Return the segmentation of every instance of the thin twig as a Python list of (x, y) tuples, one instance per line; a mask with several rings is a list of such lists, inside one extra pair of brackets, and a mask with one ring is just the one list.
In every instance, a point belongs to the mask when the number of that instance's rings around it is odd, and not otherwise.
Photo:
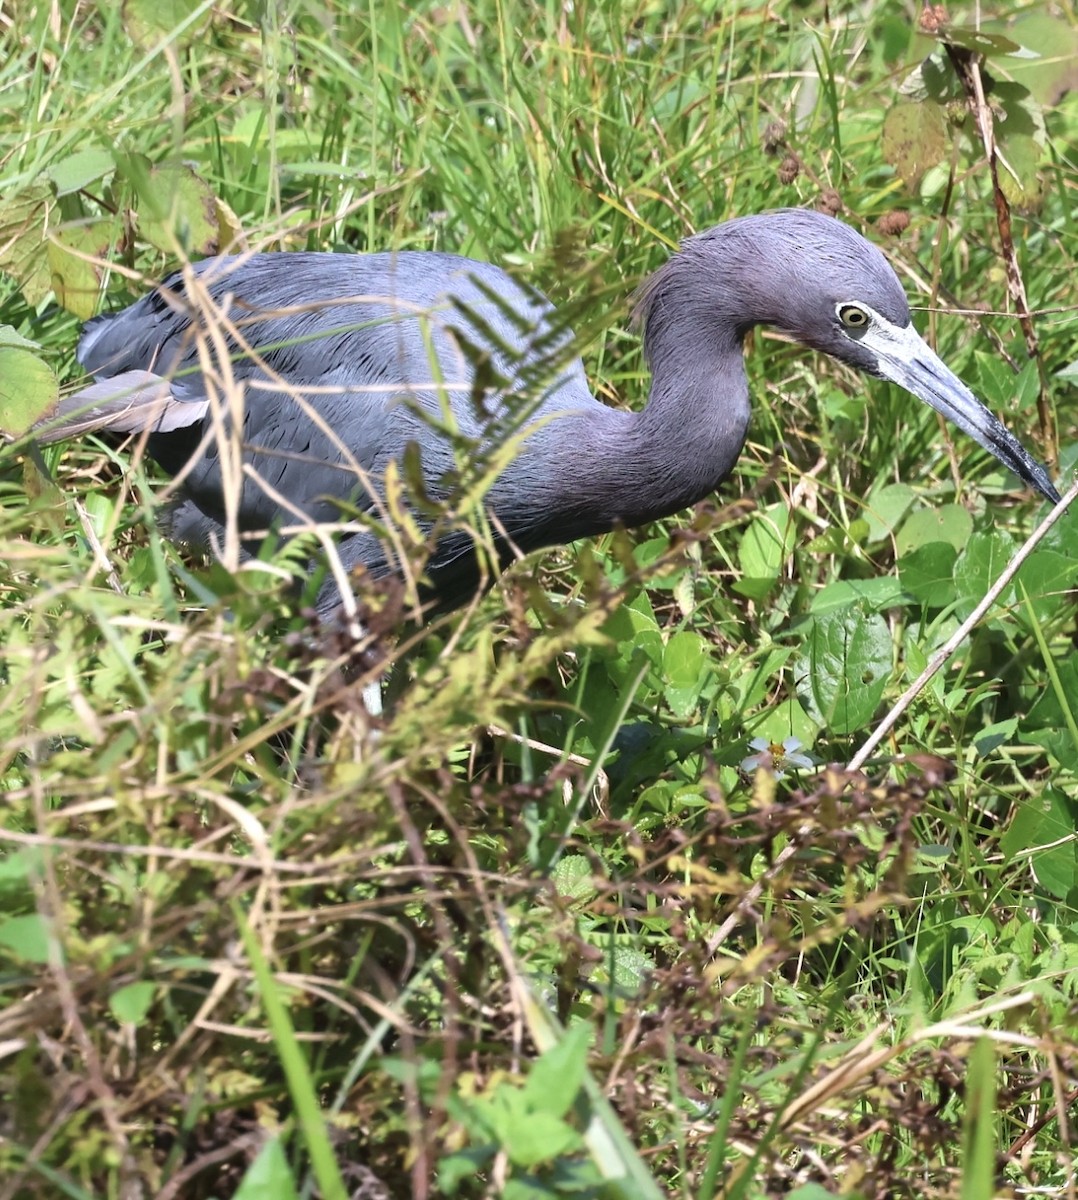
[[(901, 716), (976, 625), (1011, 581), (1032, 552), (1064, 514), (1078, 495), (1077, 480), (1015, 555), (979, 605), (948, 642), (933, 658), (924, 671), (902, 696), (861, 749), (845, 768), (852, 772), (860, 769)], [(736, 905), (709, 940), (707, 947), (708, 958), (715, 954), (749, 908), (758, 901), (769, 882), (775, 878), (783, 865), (801, 850), (801, 836), (811, 827), (807, 824), (798, 829), (768, 868), (739, 899)]]
[(1058, 465), (1058, 448), (1047, 375), (1039, 350), (1039, 345), (1014, 242), (1011, 218), (1011, 207), (1000, 181), (1000, 162), (1013, 175), (996, 145), (993, 113), (987, 101), (980, 66), (981, 57), (962, 48), (945, 43), (946, 51), (966, 94), (967, 103), (981, 139), (990, 171), (997, 222), (1009, 296), (1014, 304), (1029, 357), (1037, 364), (1039, 384), (1038, 395), (1038, 417), (1044, 454), (1051, 468)]
[(947, 642), (933, 657), (923, 671), (903, 694), (848, 765), (849, 770), (859, 770), (902, 715), (980, 621), (1014, 578), (1018, 571), (1047, 533), (1061, 518), (1078, 495), (1078, 482), (1075, 482), (1059, 502), (1017, 552), (978, 605)]

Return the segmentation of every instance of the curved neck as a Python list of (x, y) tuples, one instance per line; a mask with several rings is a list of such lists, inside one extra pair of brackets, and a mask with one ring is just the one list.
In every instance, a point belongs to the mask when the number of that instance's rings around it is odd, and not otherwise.
[[(669, 331), (676, 339), (678, 356), (648, 350), (656, 366), (648, 403), (639, 414), (610, 409), (591, 398), (576, 411), (564, 411), (527, 440), (505, 492), (495, 485), (492, 497), (510, 535), (524, 551), (605, 532), (620, 524), (630, 528), (673, 514), (710, 495), (729, 474), (744, 444), (750, 413), (748, 389), (739, 340), (732, 334), (724, 340), (701, 318), (694, 329), (690, 320)], [(551, 472), (552, 460), (561, 468)]]

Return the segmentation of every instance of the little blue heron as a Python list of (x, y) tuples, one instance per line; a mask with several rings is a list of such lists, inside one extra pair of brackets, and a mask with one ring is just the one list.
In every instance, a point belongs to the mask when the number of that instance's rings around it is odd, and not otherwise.
[[(197, 285), (178, 274), (123, 311), (87, 323), (77, 358), (98, 381), (66, 400), (43, 432), (50, 441), (95, 429), (146, 433), (149, 452), (169, 474), (182, 476), (182, 499), (167, 519), (171, 536), (186, 543), (213, 544), (231, 511), (251, 548), (275, 526), (332, 521), (346, 508), (382, 512), (387, 465), (418, 460), (422, 484), (411, 508), (422, 525), (433, 510), (424, 501), (450, 498), (461, 463), (510, 448), (484, 498), (502, 557), (668, 516), (710, 494), (730, 474), (745, 440), (751, 410), (741, 342), (751, 327), (765, 323), (870, 375), (897, 383), (948, 418), (1049, 501), (1060, 499), (1046, 472), (931, 350), (914, 329), (905, 293), (883, 254), (845, 223), (813, 211), (793, 209), (732, 219), (688, 240), (642, 287), (635, 302), (652, 379), (649, 403), (639, 412), (618, 411), (593, 398), (571, 337), (547, 299), (490, 264), (438, 252), (245, 254), (205, 259), (192, 267)], [(427, 569), (435, 605), (450, 608), (470, 597), (480, 577), (472, 535), (457, 529), (440, 535)], [(394, 568), (382, 539), (365, 528), (341, 538), (342, 565), (381, 575)], [(318, 598), (323, 611), (340, 601), (332, 580)], [(243, 384), (242, 407), (226, 384)], [(228, 469), (222, 438), (235, 449)]]

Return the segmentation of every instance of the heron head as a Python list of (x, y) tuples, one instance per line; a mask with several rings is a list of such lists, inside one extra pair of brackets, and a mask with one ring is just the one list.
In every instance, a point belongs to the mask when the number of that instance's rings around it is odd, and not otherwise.
[(741, 294), (741, 304), (753, 323), (769, 323), (806, 345), (826, 353), (870, 375), (892, 381), (940, 412), (1044, 497), (1056, 504), (1060, 497), (1044, 469), (944, 363), (915, 330), (904, 290), (884, 255), (846, 223), (808, 210), (784, 210), (728, 223), (735, 235), (735, 279), (729, 281)]

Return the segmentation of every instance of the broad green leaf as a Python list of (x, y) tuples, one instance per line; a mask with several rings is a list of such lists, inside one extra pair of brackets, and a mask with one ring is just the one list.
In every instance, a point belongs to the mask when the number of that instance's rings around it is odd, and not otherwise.
[(903, 80), (898, 88), (898, 94), (906, 101), (921, 102), (929, 99), (942, 107), (955, 100), (962, 100), (962, 87), (945, 52), (941, 49), (925, 57)]
[(813, 619), (797, 668), (799, 693), (808, 711), (831, 733), (841, 735), (863, 729), (872, 719), (881, 700), (892, 669), (892, 643), (888, 626), (881, 616), (865, 612), (857, 606), (846, 610), (828, 613)]
[(587, 1054), (590, 1041), (590, 1027), (582, 1022), (568, 1028), (557, 1043), (540, 1055), (529, 1070), (524, 1088), (524, 1096), (530, 1110), (559, 1118), (564, 1117), (570, 1110), (580, 1090), (587, 1068)]
[(868, 611), (880, 611), (901, 606), (903, 602), (903, 590), (899, 580), (891, 576), (882, 576), (874, 579), (860, 580), (840, 580), (827, 585), (815, 594), (809, 607), (811, 613), (820, 614), (833, 610), (845, 608), (852, 604), (858, 603)]
[(675, 714), (683, 718), (692, 713), (698, 704), (702, 683), (709, 670), (709, 659), (702, 640), (698, 634), (687, 631), (680, 631), (671, 636), (664, 649), (663, 664), (666, 698)]
[(702, 669), (707, 666), (707, 657), (700, 635), (687, 631), (680, 631), (671, 636), (664, 649), (663, 667), (666, 677), (672, 682), (680, 686), (689, 686), (696, 682)]
[(43, 851), (37, 847), (25, 847), (0, 856), (0, 888), (15, 890), (26, 892), (25, 884), (31, 879), (39, 876), (43, 866)]
[(297, 1200), (298, 1194), (292, 1173), (280, 1139), (274, 1136), (265, 1143), (254, 1160), (248, 1168), (233, 1195), (235, 1200)]
[(122, 987), (113, 992), (109, 999), (109, 1007), (116, 1020), (121, 1023), (139, 1025), (143, 1022), (153, 1002), (157, 986), (151, 981), (139, 981)]
[(900, 558), (912, 551), (928, 544), (942, 542), (949, 543), (957, 551), (961, 551), (967, 543), (973, 531), (972, 518), (966, 509), (958, 505), (943, 505), (937, 508), (917, 510), (907, 519), (899, 531), (896, 540), (897, 552)]
[(902, 483), (891, 483), (871, 491), (862, 511), (862, 515), (868, 525), (868, 540), (870, 544), (882, 540), (891, 535), (905, 517), (915, 499), (915, 493), (910, 486)]
[(5, 950), (17, 960), (30, 963), (45, 963), (49, 961), (50, 953), (50, 932), (48, 924), (40, 914), (32, 913), (27, 915), (10, 916), (0, 920), (0, 950)]
[(665, 645), (647, 595), (642, 592), (629, 602), (620, 606), (603, 624), (603, 633), (613, 641), (614, 657), (626, 664), (631, 663), (636, 653), (641, 650), (653, 664), (658, 665), (662, 662)]
[[(1013, 555), (1015, 548), (1013, 541), (1006, 533), (995, 531), (973, 534), (966, 546), (958, 556), (954, 569), (954, 583), (958, 615), (963, 618), (969, 615), (983, 599), (985, 594), (1005, 568)], [(1013, 593), (1013, 583), (1000, 596), (999, 604), (1006, 604)]]
[(884, 121), (882, 133), (882, 153), (884, 158), (895, 170), (909, 189), (915, 189), (927, 171), (942, 161), (947, 153), (948, 140), (944, 112), (936, 103), (928, 99), (917, 102), (900, 100), (890, 109)]
[(527, 1168), (548, 1162), (561, 1155), (580, 1148), (583, 1144), (580, 1134), (562, 1120), (545, 1112), (528, 1112), (519, 1119), (507, 1124), (504, 1130), (503, 1146), (512, 1163)]
[(995, 120), (995, 133), (998, 153), (1001, 159), (999, 174), (1001, 188), (1011, 203), (1029, 209), (1037, 207), (1043, 199), (1044, 181), (1037, 171), (1044, 157), (1047, 139), (1043, 113), (1023, 85), (1002, 81), (994, 88), (993, 99), (1002, 106), (1002, 117)]
[(58, 383), (49, 365), (28, 349), (0, 345), (0, 432), (12, 437), (22, 436), (57, 403), (59, 395)]
[(438, 1182), (441, 1195), (453, 1196), (465, 1180), (473, 1180), (484, 1170), (498, 1151), (498, 1146), (492, 1142), (475, 1147), (471, 1147), (455, 1153), (444, 1155), (438, 1160)]
[(1019, 736), (1023, 742), (1040, 746), (1047, 750), (1069, 771), (1078, 775), (1078, 745), (1071, 731), (1071, 723), (1078, 721), (1078, 659), (1070, 657), (1056, 661), (1056, 673), (1059, 687), (1045, 687), (1040, 691), (1034, 704), (1019, 726)]
[(738, 549), (738, 558), (742, 576), (733, 586), (735, 591), (752, 599), (763, 599), (775, 586), (789, 551), (791, 522), (789, 510), (785, 504), (775, 504), (759, 512), (742, 535)]
[(955, 591), (953, 573), (957, 556), (955, 548), (948, 543), (935, 542), (924, 545), (900, 558), (898, 565), (899, 577), (903, 590), (919, 603), (936, 608), (945, 608), (955, 600)]
[(1000, 849), (1010, 859), (1020, 853), (1030, 853), (1032, 870), (1039, 883), (1052, 895), (1064, 899), (1078, 883), (1078, 850), (1073, 837), (1078, 816), (1078, 807), (1058, 790), (1048, 788), (1038, 795), (1019, 801), (1014, 816), (1000, 839)]
[[(536, 1176), (529, 1176), (516, 1174), (505, 1182), (504, 1188), (500, 1189), (500, 1200), (554, 1200), (555, 1197), (566, 1193), (552, 1189), (548, 1184)], [(589, 1189), (593, 1195), (595, 1189)]]
[(40, 344), (22, 336), (11, 325), (0, 324), (0, 348), (11, 347), (33, 350), (40, 349)]
[[(1017, 581), (1021, 583), (1038, 620), (1043, 622), (1058, 613), (1064, 606), (1074, 603), (1068, 594), (1078, 578), (1078, 559), (1054, 550), (1038, 549), (1023, 564), (1017, 575)], [(1028, 625), (1029, 617), (1025, 605), (1019, 605), (1015, 611), (1018, 619)]]
[(973, 744), (979, 756), (985, 757), (1015, 736), (1018, 723), (1017, 718), (1012, 718), (1008, 720), (988, 725), (976, 733), (973, 738)]
[(610, 954), (604, 950), (604, 958), (602, 966), (596, 973), (601, 977), (605, 977), (605, 969), (610, 968), (610, 982), (620, 995), (637, 995), (656, 967), (655, 960), (642, 951), (629, 946), (617, 945)]
[(789, 737), (795, 737), (806, 750), (812, 747), (821, 728), (820, 724), (809, 715), (796, 697), (789, 697), (774, 708), (767, 710), (766, 715), (760, 721), (753, 721), (750, 731), (754, 737), (761, 737), (776, 744), (780, 744)]
[(1030, 53), (1019, 44), (1001, 34), (991, 34), (977, 28), (948, 24), (937, 31), (935, 35), (938, 41), (959, 47), (987, 57), (1019, 55), (1029, 57)]
[(80, 191), (111, 173), (115, 168), (113, 156), (110, 151), (100, 146), (89, 146), (68, 155), (50, 165), (48, 175), (54, 185), (57, 195), (62, 196)]
[(1004, 31), (1022, 45), (1038, 53), (1041, 57), (1030, 61), (1014, 60), (1007, 62), (1007, 74), (1016, 81), (1026, 86), (1039, 104), (1052, 107), (1069, 91), (1078, 90), (1078, 27), (1066, 14), (1047, 11), (1049, 6), (1043, 6), (1040, 12), (1034, 9), (1020, 13), (1012, 20), (987, 21), (984, 28), (989, 32)]

